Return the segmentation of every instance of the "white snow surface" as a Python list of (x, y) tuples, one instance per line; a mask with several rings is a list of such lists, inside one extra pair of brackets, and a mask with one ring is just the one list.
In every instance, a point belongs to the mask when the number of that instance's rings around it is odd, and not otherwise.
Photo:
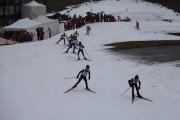
[[(136, 120), (180, 120), (180, 90), (179, 86), (180, 82), (180, 68), (174, 66), (180, 63), (180, 61), (151, 65), (141, 64), (106, 51), (103, 45), (108, 43), (124, 41), (143, 40), (180, 40), (180, 37), (164, 34), (168, 32), (180, 32), (180, 17), (176, 15), (173, 11), (150, 3), (144, 2), (135, 3), (135, 0), (126, 0), (112, 1), (102, 1), (97, 3), (93, 3), (92, 6), (94, 11), (105, 11), (109, 13), (116, 13), (120, 14), (123, 10), (123, 15), (129, 15), (129, 17), (136, 16), (140, 22), (140, 26), (141, 30), (137, 31), (134, 27), (134, 21), (127, 23), (120, 22), (98, 23), (91, 24), (92, 30), (89, 36), (85, 35), (85, 26), (77, 30), (80, 35), (78, 39), (86, 46), (86, 50), (93, 61), (75, 61), (74, 55), (70, 53), (61, 55), (63, 47), (62, 42), (58, 45), (55, 44), (61, 34), (55, 36), (49, 39), (42, 41), (5, 46), (0, 47), (0, 105), (0, 120), (120, 120), (118, 119), (127, 120), (133, 119)], [(127, 81), (136, 75), (138, 74), (142, 83), (142, 87), (140, 91), (143, 96), (153, 99), (153, 103), (143, 100), (137, 98), (133, 104), (131, 102), (131, 90), (122, 96), (119, 95), (129, 87)], [(79, 71), (84, 68), (86, 64), (90, 64), (91, 78), (88, 82), (90, 88), (96, 92), (96, 94), (86, 91), (83, 80), (77, 88), (66, 94), (63, 92), (72, 87), (72, 86), (77, 80), (75, 79), (63, 79), (66, 77), (76, 76)], [(78, 13), (82, 15), (91, 8), (88, 4), (82, 4), (81, 7), (75, 9), (70, 12), (70, 14)], [(160, 21), (162, 20), (154, 16), (158, 15), (162, 18), (174, 19), (172, 23)], [(75, 30), (72, 30), (65, 32), (69, 35), (75, 32)], [(128, 12), (124, 10), (128, 8)]]

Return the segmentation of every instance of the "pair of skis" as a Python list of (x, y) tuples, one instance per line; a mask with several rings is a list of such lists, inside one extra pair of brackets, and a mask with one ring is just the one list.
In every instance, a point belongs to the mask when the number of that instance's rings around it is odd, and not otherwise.
[[(141, 97), (135, 96), (137, 97), (144, 100), (151, 102), (152, 102), (154, 101), (148, 98), (146, 98), (142, 96)], [(128, 87), (121, 95), (121, 96), (125, 94), (131, 87)], [(136, 99), (132, 97), (132, 103), (134, 103), (134, 99)]]
[(78, 59), (74, 61), (77, 61), (84, 60), (88, 61), (92, 61), (91, 60), (86, 58), (87, 59)]
[[(137, 97), (140, 99), (146, 100), (147, 101), (152, 102), (154, 101), (148, 98), (142, 97)], [(134, 99), (136, 98), (132, 98), (132, 105), (134, 103)]]
[[(63, 93), (68, 93), (70, 91), (74, 89), (75, 88), (71, 88), (66, 91)], [(88, 91), (93, 93), (97, 93), (96, 92), (90, 89), (85, 89)]]
[[(74, 77), (67, 77), (63, 78), (66, 80), (69, 79), (78, 78), (76, 77), (72, 76)], [(76, 87), (72, 88), (71, 88), (64, 92), (65, 93), (66, 93), (74, 89)], [(96, 93), (96, 92), (90, 89), (85, 88), (87, 89), (85, 90), (92, 92), (92, 93)]]
[[(83, 59), (76, 59), (75, 61), (85, 60), (88, 61), (93, 61), (90, 59), (85, 58)], [(63, 54), (69, 53), (67, 52), (62, 52), (64, 53), (60, 53)], [(77, 53), (73, 53), (73, 54), (77, 55)], [(75, 57), (74, 56), (74, 58), (75, 58)]]

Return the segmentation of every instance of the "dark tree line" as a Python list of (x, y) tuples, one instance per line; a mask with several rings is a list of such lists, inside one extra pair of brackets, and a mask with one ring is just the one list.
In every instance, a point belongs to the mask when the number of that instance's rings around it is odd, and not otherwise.
[(180, 12), (180, 6), (179, 8), (180, 4), (180, 0), (144, 0), (146, 1), (154, 3), (158, 3), (169, 8), (170, 9), (172, 9), (177, 12)]
[[(47, 5), (47, 8), (48, 12), (54, 11), (58, 12), (57, 11), (65, 9), (66, 6), (75, 5), (77, 5), (85, 2), (89, 2), (89, 0), (35, 0), (37, 1)], [(99, 1), (97, 0), (92, 0), (95, 1)]]

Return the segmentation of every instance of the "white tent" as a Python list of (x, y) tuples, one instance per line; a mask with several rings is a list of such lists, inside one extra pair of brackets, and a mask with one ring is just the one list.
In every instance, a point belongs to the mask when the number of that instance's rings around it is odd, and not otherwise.
[(38, 27), (42, 27), (42, 24), (39, 22), (31, 20), (28, 18), (23, 18), (25, 19), (21, 19), (10, 25), (2, 28), (2, 31), (15, 31), (26, 30), (26, 31), (34, 34), (34, 35), (33, 39), (36, 40), (37, 39), (36, 36), (36, 32), (37, 34), (36, 30)]
[(45, 16), (40, 16), (32, 20), (28, 18), (21, 19), (10, 25), (2, 28), (2, 32), (7, 31), (19, 31), (24, 30), (28, 32), (33, 33), (34, 37), (33, 35), (33, 40), (37, 40), (37, 28), (42, 27), (44, 32), (44, 39), (49, 38), (51, 36), (55, 35), (59, 33), (59, 25), (60, 27), (58, 20), (54, 20), (50, 19)]
[(64, 24), (66, 23), (61, 22), (59, 26), (59, 32), (61, 33), (65, 32)]
[(50, 19), (45, 16), (38, 16), (37, 18), (33, 19), (34, 21), (39, 22), (41, 23), (44, 31), (44, 38), (49, 38), (50, 36), (51, 33), (51, 36), (55, 35), (59, 33), (59, 24), (58, 20), (54, 20)]
[(34, 21), (29, 19), (30, 18), (23, 18), (25, 19), (21, 19), (10, 25), (2, 28), (3, 32), (5, 30), (13, 30), (14, 31), (25, 30), (29, 32), (31, 32), (33, 29), (34, 28), (40, 27), (41, 23), (39, 22)]
[(36, 2), (36, 1), (32, 1), (26, 4), (23, 4), (22, 7), (22, 18), (27, 18), (25, 17), (32, 19), (37, 17), (41, 15), (45, 15), (46, 13), (46, 6), (42, 4)]

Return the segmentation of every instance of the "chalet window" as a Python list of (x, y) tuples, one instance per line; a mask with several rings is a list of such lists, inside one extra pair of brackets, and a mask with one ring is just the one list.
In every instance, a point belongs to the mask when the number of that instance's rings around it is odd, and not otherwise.
[(15, 13), (14, 8), (13, 6), (9, 6), (9, 15), (13, 15)]
[(16, 6), (16, 13), (19, 13), (21, 10), (21, 6)]
[(5, 15), (9, 15), (9, 11), (8, 6), (5, 6)]
[(4, 15), (3, 14), (3, 7), (0, 7), (0, 16)]

